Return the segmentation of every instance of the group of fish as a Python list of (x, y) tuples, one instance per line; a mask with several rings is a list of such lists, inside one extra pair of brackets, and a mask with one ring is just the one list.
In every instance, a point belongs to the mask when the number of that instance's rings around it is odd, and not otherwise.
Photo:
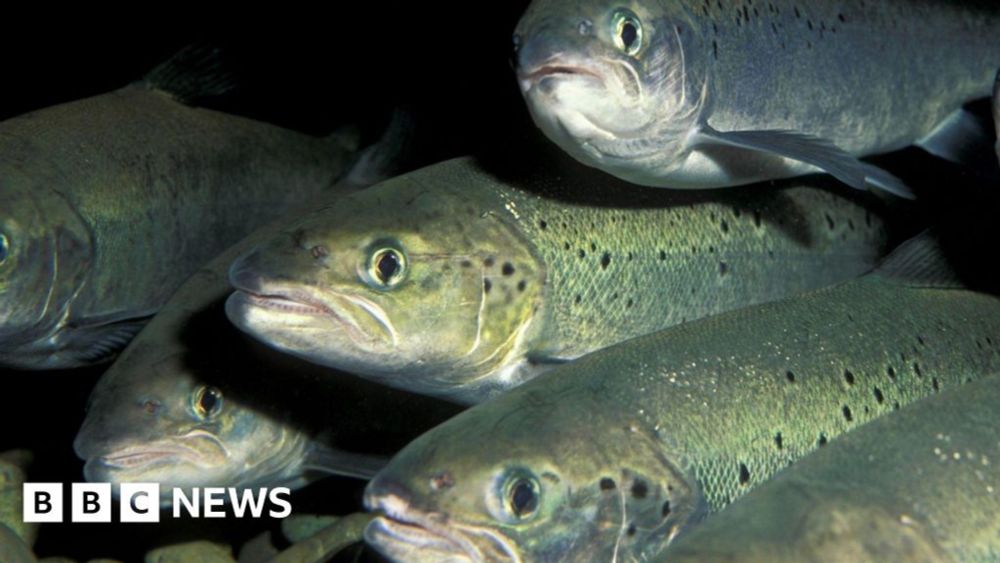
[[(993, 6), (925, 1), (533, 0), (513, 35), (516, 78), (536, 126), (577, 164), (542, 142), (527, 141), (506, 155), (465, 156), (399, 175), (406, 118), (395, 118), (381, 140), (364, 150), (350, 129), (319, 139), (199, 107), (197, 101), (228, 86), (205, 49), (186, 49), (133, 86), (0, 122), (0, 365), (32, 371), (112, 362), (95, 388), (74, 445), (90, 481), (159, 482), (168, 504), (170, 487), (301, 487), (328, 473), (367, 479), (364, 514), (341, 519), (273, 557), (279, 561), (323, 560), (360, 536), (382, 556), (399, 561), (1000, 561), (1000, 408), (1000, 297), (973, 288), (955, 267), (945, 228), (934, 228), (894, 247), (893, 218), (920, 191), (863, 158), (913, 145), (957, 163), (996, 138), (966, 104), (990, 96), (1000, 61), (1000, 12)], [(0, 552), (6, 561), (31, 561), (32, 532), (0, 504)], [(212, 546), (202, 560), (233, 560), (227, 550)]]

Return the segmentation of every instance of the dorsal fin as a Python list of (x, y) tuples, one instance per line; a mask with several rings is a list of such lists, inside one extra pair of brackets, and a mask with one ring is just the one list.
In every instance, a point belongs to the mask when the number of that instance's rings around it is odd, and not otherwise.
[(156, 67), (144, 77), (143, 82), (149, 88), (166, 92), (182, 103), (190, 104), (205, 98), (222, 95), (232, 90), (235, 86), (234, 76), (223, 64), (222, 51), (217, 47), (205, 44), (194, 44), (184, 48)]
[(937, 229), (931, 228), (903, 243), (885, 258), (875, 271), (879, 275), (909, 286), (933, 288), (950, 288), (959, 289), (965, 287), (952, 263), (948, 260)]

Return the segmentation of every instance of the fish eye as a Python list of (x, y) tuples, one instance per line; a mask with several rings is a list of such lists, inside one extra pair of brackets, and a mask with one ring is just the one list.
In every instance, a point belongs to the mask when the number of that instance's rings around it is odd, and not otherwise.
[(10, 243), (8, 237), (4, 233), (0, 232), (0, 266), (4, 263), (8, 257), (10, 249)]
[(201, 386), (194, 393), (192, 399), (192, 406), (195, 412), (200, 418), (207, 419), (214, 417), (221, 411), (223, 403), (223, 398), (222, 393), (219, 389), (209, 386)]
[(518, 475), (508, 480), (504, 494), (505, 505), (508, 512), (518, 520), (523, 520), (532, 516), (537, 512), (539, 505), (540, 488), (537, 481), (533, 478), (525, 475)]
[(390, 289), (396, 286), (404, 279), (406, 271), (406, 259), (402, 251), (393, 247), (380, 247), (371, 253), (368, 268), (368, 276), (374, 286), (378, 289)]
[(612, 30), (616, 46), (628, 55), (632, 56), (639, 52), (642, 45), (642, 40), (643, 28), (637, 16), (628, 10), (621, 9), (616, 11), (612, 19)]

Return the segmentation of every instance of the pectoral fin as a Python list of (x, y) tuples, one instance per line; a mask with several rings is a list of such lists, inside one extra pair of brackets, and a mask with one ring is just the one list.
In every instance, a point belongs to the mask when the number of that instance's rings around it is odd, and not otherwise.
[(988, 159), (991, 165), (995, 138), (990, 121), (989, 111), (984, 104), (976, 102), (952, 113), (929, 134), (915, 143), (926, 151), (938, 157), (955, 163), (975, 166), (986, 165)]
[(914, 195), (903, 182), (891, 174), (877, 167), (863, 162), (827, 141), (816, 137), (792, 131), (782, 130), (742, 131), (719, 132), (704, 124), (693, 137), (693, 146), (704, 145), (723, 145), (776, 155), (812, 165), (832, 175), (846, 184), (857, 189), (878, 188), (903, 198), (913, 199)]

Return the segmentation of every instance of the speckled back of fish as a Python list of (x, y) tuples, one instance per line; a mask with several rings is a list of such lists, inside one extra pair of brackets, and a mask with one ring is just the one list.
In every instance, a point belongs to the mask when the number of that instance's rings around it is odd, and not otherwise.
[[(762, 186), (739, 193), (714, 193), (710, 195), (648, 193), (637, 189), (610, 198), (608, 187), (539, 175), (525, 186), (531, 191), (513, 190), (500, 182), (492, 185), (498, 201), (507, 207), (506, 217), (531, 244), (545, 266), (544, 317), (531, 354), (544, 358), (552, 342), (551, 357), (572, 358), (622, 340), (731, 309), (769, 301), (841, 281), (865, 272), (875, 264), (887, 245), (886, 225), (875, 208), (808, 185)], [(501, 283), (513, 292), (518, 281), (516, 270), (509, 278), (501, 272), (490, 280)], [(584, 191), (583, 201), (565, 201), (569, 190)], [(453, 183), (466, 186), (471, 181), (460, 176)]]
[(471, 544), (485, 554), (514, 553), (526, 560), (571, 559), (606, 561), (616, 556), (635, 561), (658, 552), (674, 536), (709, 511), (717, 511), (790, 464), (847, 431), (923, 397), (961, 385), (1000, 368), (1000, 299), (985, 294), (913, 284), (878, 273), (832, 288), (692, 322), (591, 354), (453, 418), (410, 444), (368, 487), (367, 504), (388, 514), (370, 527), (367, 538), (391, 557), (415, 546), (407, 543), (444, 536), (452, 543), (427, 543), (425, 560), (461, 552)]
[(705, 59), (713, 126), (719, 130), (784, 129), (803, 131), (834, 142), (839, 147), (855, 154), (886, 152), (907, 146), (930, 132), (965, 101), (988, 96), (995, 67), (1000, 65), (1000, 44), (995, 40), (1000, 29), (1000, 11), (987, 3), (916, 0), (869, 1), (862, 0), (814, 1), (789, 0), (720, 2), (701, 0), (686, 4)]

